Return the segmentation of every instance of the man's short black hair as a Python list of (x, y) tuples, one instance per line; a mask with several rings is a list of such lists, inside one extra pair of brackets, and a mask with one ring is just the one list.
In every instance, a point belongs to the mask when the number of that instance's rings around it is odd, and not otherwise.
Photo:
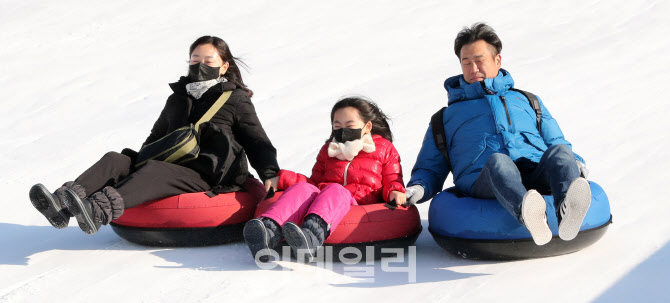
[(495, 32), (491, 27), (484, 23), (474, 23), (470, 28), (464, 27), (458, 34), (455, 40), (454, 47), (455, 53), (460, 60), (460, 52), (463, 46), (468, 44), (473, 43), (479, 40), (483, 40), (493, 47), (495, 51), (494, 55), (500, 54), (502, 47), (502, 43), (499, 38)]

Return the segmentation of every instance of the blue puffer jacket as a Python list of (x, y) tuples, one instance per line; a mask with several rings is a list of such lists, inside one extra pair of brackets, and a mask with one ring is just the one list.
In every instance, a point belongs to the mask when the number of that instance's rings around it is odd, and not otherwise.
[[(551, 145), (564, 144), (571, 148), (571, 144), (565, 139), (557, 123), (539, 99), (542, 112), (541, 133), (538, 132), (536, 115), (526, 97), (521, 93), (509, 90), (515, 85), (511, 76), (506, 70), (501, 69), (497, 77), (478, 82), (468, 84), (461, 75), (447, 79), (444, 84), (449, 96), (448, 106), (443, 115), (446, 138), (455, 186), (463, 193), (470, 195), (473, 184), (490, 155), (494, 153), (503, 153), (508, 155), (515, 161), (520, 158), (527, 158), (537, 164), (544, 153)], [(419, 184), (425, 189), (424, 195), (420, 202), (428, 200), (441, 191), (448, 173), (447, 163), (435, 144), (431, 127), (429, 125), (408, 186)], [(577, 160), (584, 162), (582, 158), (575, 154)]]

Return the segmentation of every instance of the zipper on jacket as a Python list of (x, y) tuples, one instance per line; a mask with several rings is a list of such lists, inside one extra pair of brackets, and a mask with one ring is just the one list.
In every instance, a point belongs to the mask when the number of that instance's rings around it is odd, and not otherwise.
[(346, 186), (347, 182), (347, 177), (348, 169), (352, 161), (349, 161), (347, 165), (345, 166), (344, 175), (344, 179), (343, 186)]
[(500, 98), (504, 107), (506, 115), (508, 121), (508, 125), (512, 125), (510, 116), (507, 105), (506, 104), (506, 100), (504, 96), (500, 96)]
[(480, 81), (480, 83), (483, 89), (487, 95), (494, 95), (495, 93), (488, 88), (486, 86), (484, 81)]

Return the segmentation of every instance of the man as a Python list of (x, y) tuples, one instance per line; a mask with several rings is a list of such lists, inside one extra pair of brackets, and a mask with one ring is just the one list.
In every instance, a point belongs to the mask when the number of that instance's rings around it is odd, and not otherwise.
[(444, 157), (434, 141), (432, 125), (428, 128), (407, 189), (408, 203), (415, 203), (429, 200), (441, 190), (448, 173), (452, 172), (456, 188), (463, 194), (478, 198), (497, 199), (507, 211), (526, 227), (537, 245), (544, 245), (552, 239), (552, 233), (547, 225), (546, 204), (540, 192), (552, 191), (559, 224), (559, 237), (564, 240), (573, 240), (578, 233), (591, 201), (590, 186), (584, 177), (588, 174), (582, 158), (571, 151), (571, 145), (564, 137), (557, 123), (538, 97), (535, 104), (538, 110), (533, 108), (531, 100), (535, 96), (514, 89), (514, 83), (510, 73), (501, 68), (501, 55), (502, 43), (493, 29), (486, 24), (476, 23), (472, 27), (463, 29), (456, 38), (454, 50), (460, 61), (463, 74), (449, 78), (444, 83), (449, 98), (448, 105), (442, 114), (448, 159)]

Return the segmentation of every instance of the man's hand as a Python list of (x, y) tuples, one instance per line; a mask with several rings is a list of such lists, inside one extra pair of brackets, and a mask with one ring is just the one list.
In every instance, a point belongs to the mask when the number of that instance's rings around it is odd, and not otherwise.
[(588, 177), (589, 173), (589, 171), (585, 164), (578, 160), (576, 160), (577, 166), (580, 172), (582, 177), (586, 179)]
[(405, 205), (405, 204), (407, 201), (406, 194), (398, 191), (392, 191), (389, 196), (389, 198), (391, 201), (395, 200), (397, 205)]
[(414, 185), (406, 188), (406, 194), (408, 205), (415, 205), (418, 201), (422, 199), (424, 195), (424, 188), (420, 185)]

